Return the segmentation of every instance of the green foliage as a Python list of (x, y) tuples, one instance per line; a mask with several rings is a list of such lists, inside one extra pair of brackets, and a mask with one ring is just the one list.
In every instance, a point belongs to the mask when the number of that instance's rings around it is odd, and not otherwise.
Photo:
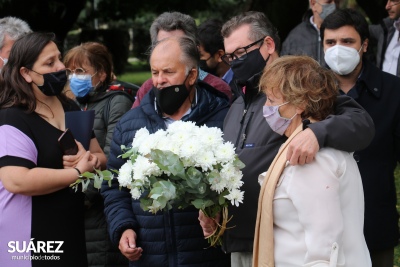
[(118, 79), (122, 81), (128, 82), (141, 86), (144, 82), (150, 78), (151, 78), (151, 74), (150, 71), (140, 72), (130, 71), (132, 72), (126, 72), (120, 75), (118, 75)]
[(101, 171), (99, 170), (95, 170), (95, 173), (88, 172), (82, 173), (79, 177), (75, 182), (70, 185), (71, 188), (75, 190), (75, 193), (79, 188), (79, 184), (83, 185), (82, 186), (82, 192), (86, 191), (89, 185), (90, 181), (90, 179), (94, 180), (94, 188), (99, 189), (100, 189), (103, 181), (108, 181), (108, 185), (111, 186), (111, 181), (113, 177), (113, 174), (108, 170)]

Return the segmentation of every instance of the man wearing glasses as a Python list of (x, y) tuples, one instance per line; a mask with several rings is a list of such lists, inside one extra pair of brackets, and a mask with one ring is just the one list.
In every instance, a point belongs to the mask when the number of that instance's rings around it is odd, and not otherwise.
[[(263, 115), (263, 107), (266, 101), (266, 96), (258, 91), (259, 78), (265, 66), (279, 57), (280, 41), (277, 31), (263, 13), (251, 11), (233, 17), (223, 25), (221, 32), (224, 38), (225, 54), (222, 59), (231, 66), (236, 82), (238, 97), (232, 105), (224, 122), (224, 138), (235, 145), (237, 153), (246, 166), (243, 170), (243, 190), (245, 191), (243, 204), (238, 207), (230, 207), (229, 214), (233, 216), (228, 226), (233, 226), (224, 233), (223, 249), (230, 253), (233, 267), (244, 266), (248, 267), (252, 265), (252, 254), (259, 190), (258, 175), (266, 171), (286, 137), (272, 131)], [(321, 122), (311, 124), (292, 141), (287, 157), (291, 164), (303, 164), (311, 162), (319, 148), (327, 146), (347, 151), (360, 150), (368, 145), (374, 134), (374, 129), (372, 121), (368, 114), (354, 101), (348, 96), (339, 96), (336, 105), (336, 115), (332, 116)]]
[(388, 0), (386, 5), (386, 9), (388, 13), (388, 17), (383, 20), (380, 24), (376, 25), (369, 25), (370, 37), (377, 41), (376, 62), (377, 66), (384, 71), (400, 77), (400, 70), (399, 66), (400, 54), (400, 38), (399, 34), (400, 26), (400, 0)]

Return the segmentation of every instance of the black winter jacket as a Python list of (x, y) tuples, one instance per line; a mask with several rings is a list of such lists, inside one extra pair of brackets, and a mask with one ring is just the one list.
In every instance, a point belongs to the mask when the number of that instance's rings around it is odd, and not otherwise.
[[(363, 70), (354, 88), (348, 92), (348, 95), (353, 95), (355, 100), (371, 115), (375, 125), (375, 135), (371, 143), (367, 148), (355, 152), (354, 156), (358, 164), (363, 183), (365, 202), (364, 234), (369, 249), (373, 251), (377, 251), (389, 249), (394, 247), (398, 244), (399, 238), (399, 218), (396, 207), (397, 203), (394, 176), (394, 171), (400, 158), (400, 78), (382, 71), (372, 64), (363, 59)], [(354, 90), (357, 90), (357, 94), (354, 94)]]
[[(194, 267), (230, 266), (230, 257), (222, 252), (221, 248), (210, 248), (204, 237), (198, 219), (198, 210), (191, 208), (180, 210), (175, 209), (164, 212), (159, 212), (154, 215), (141, 209), (139, 201), (133, 200), (127, 188), (118, 188), (115, 178), (112, 188), (105, 183), (102, 187), (102, 194), (105, 199), (105, 212), (109, 225), (109, 230), (112, 241), (118, 243), (124, 230), (133, 229), (137, 234), (137, 246), (143, 248), (143, 254), (138, 261), (130, 262), (130, 266), (153, 267), (162, 266), (179, 267), (177, 266)], [(160, 114), (156, 112), (154, 104), (154, 91), (149, 91), (142, 100), (140, 106), (131, 110), (121, 118), (115, 129), (108, 164), (108, 170), (118, 169), (126, 162), (118, 157), (121, 153), (121, 145), (130, 146), (137, 130), (146, 127), (152, 133), (166, 128), (165, 123)], [(222, 128), (223, 122), (229, 107), (228, 99), (214, 88), (197, 87), (197, 105), (193, 107), (191, 113), (183, 117), (182, 120), (196, 122), (196, 124)]]

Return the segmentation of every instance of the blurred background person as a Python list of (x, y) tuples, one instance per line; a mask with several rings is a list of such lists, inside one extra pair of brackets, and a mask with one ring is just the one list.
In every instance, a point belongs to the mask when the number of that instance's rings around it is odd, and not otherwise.
[(399, 33), (400, 27), (400, 0), (388, 0), (386, 5), (386, 9), (388, 13), (388, 17), (383, 20), (380, 24), (372, 25), (369, 26), (369, 29), (372, 40), (373, 39), (377, 42), (376, 53), (376, 64), (380, 69), (384, 71), (400, 77), (400, 67), (399, 69), (400, 51)]
[(96, 42), (86, 42), (69, 50), (64, 57), (64, 63), (67, 69), (67, 73), (69, 81), (68, 85), (69, 89), (79, 104), (82, 110), (95, 110), (94, 130), (97, 139), (106, 156), (108, 156), (114, 128), (121, 116), (131, 107), (133, 100), (132, 96), (121, 88), (113, 88), (117, 85), (111, 83), (114, 81), (112, 58), (107, 48), (103, 44)]
[[(150, 28), (150, 33), (152, 45), (155, 45), (159, 41), (165, 38), (173, 36), (181, 36), (185, 35), (195, 40), (198, 45), (199, 43), (196, 22), (191, 16), (178, 12), (164, 12), (154, 20)], [(203, 82), (226, 94), (230, 100), (232, 97), (232, 93), (229, 85), (219, 78), (206, 72), (200, 68), (199, 71), (198, 79)], [(147, 92), (151, 90), (153, 86), (152, 78), (150, 78), (142, 84), (137, 93), (133, 108), (139, 106), (141, 100)]]
[(320, 266), (367, 267), (372, 265), (363, 233), (364, 211), (364, 201), (361, 177), (356, 163), (351, 153), (331, 148), (323, 148), (318, 151), (313, 162), (303, 166), (287, 164), (286, 154), (291, 140), (311, 123), (324, 120), (333, 113), (338, 91), (336, 80), (332, 72), (320, 66), (318, 62), (307, 56), (283, 56), (268, 65), (260, 80), (260, 89), (268, 96), (262, 112), (266, 121), (274, 131), (283, 132), (288, 139), (281, 147), (265, 175), (261, 175), (261, 188), (259, 197), (253, 256), (253, 266)]
[[(86, 42), (69, 50), (64, 57), (64, 61), (69, 77), (69, 88), (75, 97), (80, 106), (84, 110), (95, 110), (94, 131), (97, 139), (106, 156), (108, 157), (115, 125), (123, 115), (131, 108), (133, 101), (133, 97), (122, 89), (114, 88), (119, 85), (112, 85), (114, 77), (112, 59), (111, 55), (107, 49), (103, 44), (96, 42)], [(128, 266), (128, 261), (110, 241), (107, 229), (107, 223), (104, 214), (104, 202), (99, 190), (94, 188), (92, 180), (85, 194), (85, 222), (86, 240), (89, 266)]]
[[(5, 65), (1, 73), (0, 116), (0, 139), (3, 143), (0, 147), (0, 214), (0, 266), (87, 266), (84, 226), (84, 194), (70, 189), (69, 185), (77, 180), (78, 176), (82, 173), (105, 167), (106, 159), (95, 137), (90, 140), (90, 152), (85, 150), (78, 141), (79, 152), (75, 155), (64, 155), (58, 143), (58, 139), (65, 129), (65, 112), (80, 109), (77, 105), (62, 93), (67, 80), (65, 67), (61, 61), (61, 54), (55, 42), (55, 34), (45, 33), (29, 33), (17, 40), (12, 47), (9, 58), (9, 63)], [(7, 242), (10, 241), (28, 242), (33, 242), (36, 248), (42, 242), (53, 245), (53, 241), (63, 242), (60, 248), (63, 252), (57, 260), (41, 260), (43, 250), (28, 250), (27, 256), (38, 256), (32, 260), (12, 260), (12, 253), (8, 253)]]
[(22, 36), (26, 34), (31, 32), (29, 25), (24, 21), (18, 18), (14, 17), (5, 17), (0, 19), (0, 71), (7, 62), (12, 46), (17, 39)]
[[(224, 81), (229, 84), (231, 88), (232, 88), (234, 80), (233, 79), (233, 72), (230, 68), (229, 64), (223, 61), (221, 57), (225, 54), (224, 43), (223, 38), (221, 34), (222, 25), (223, 25), (222, 21), (217, 19), (210, 19), (205, 21), (198, 26), (199, 49), (200, 57), (200, 63), (199, 65), (200, 69), (220, 78)], [(232, 89), (232, 96), (231, 103), (236, 97)]]
[(318, 61), (321, 65), (325, 66), (324, 56), (320, 34), (320, 26), (324, 19), (336, 9), (336, 5), (334, 0), (310, 0), (309, 3), (311, 12), (307, 12), (303, 21), (294, 28), (288, 35), (282, 45), (282, 50), (280, 55), (307, 55)]
[(223, 38), (221, 34), (222, 21), (218, 19), (210, 19), (201, 23), (198, 27), (199, 50), (200, 56), (200, 68), (205, 71), (209, 73), (222, 79), (229, 84), (232, 79), (233, 72), (228, 70), (230, 70), (230, 66), (224, 62), (221, 58), (225, 53)]

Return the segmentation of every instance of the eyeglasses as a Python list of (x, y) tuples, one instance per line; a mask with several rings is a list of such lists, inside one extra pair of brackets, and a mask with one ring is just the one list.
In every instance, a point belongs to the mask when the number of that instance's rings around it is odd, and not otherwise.
[[(247, 58), (248, 49), (264, 40), (266, 36), (244, 47), (242, 47), (237, 49), (232, 53), (222, 55), (221, 58), (226, 64), (231, 65), (232, 61), (237, 59), (241, 61)], [(263, 43), (261, 43), (260, 48), (262, 44)]]
[(69, 76), (73, 74), (73, 73), (77, 75), (83, 75), (87, 72), (82, 68), (77, 68), (73, 70), (72, 70), (68, 68), (66, 68), (67, 77), (68, 76)]

